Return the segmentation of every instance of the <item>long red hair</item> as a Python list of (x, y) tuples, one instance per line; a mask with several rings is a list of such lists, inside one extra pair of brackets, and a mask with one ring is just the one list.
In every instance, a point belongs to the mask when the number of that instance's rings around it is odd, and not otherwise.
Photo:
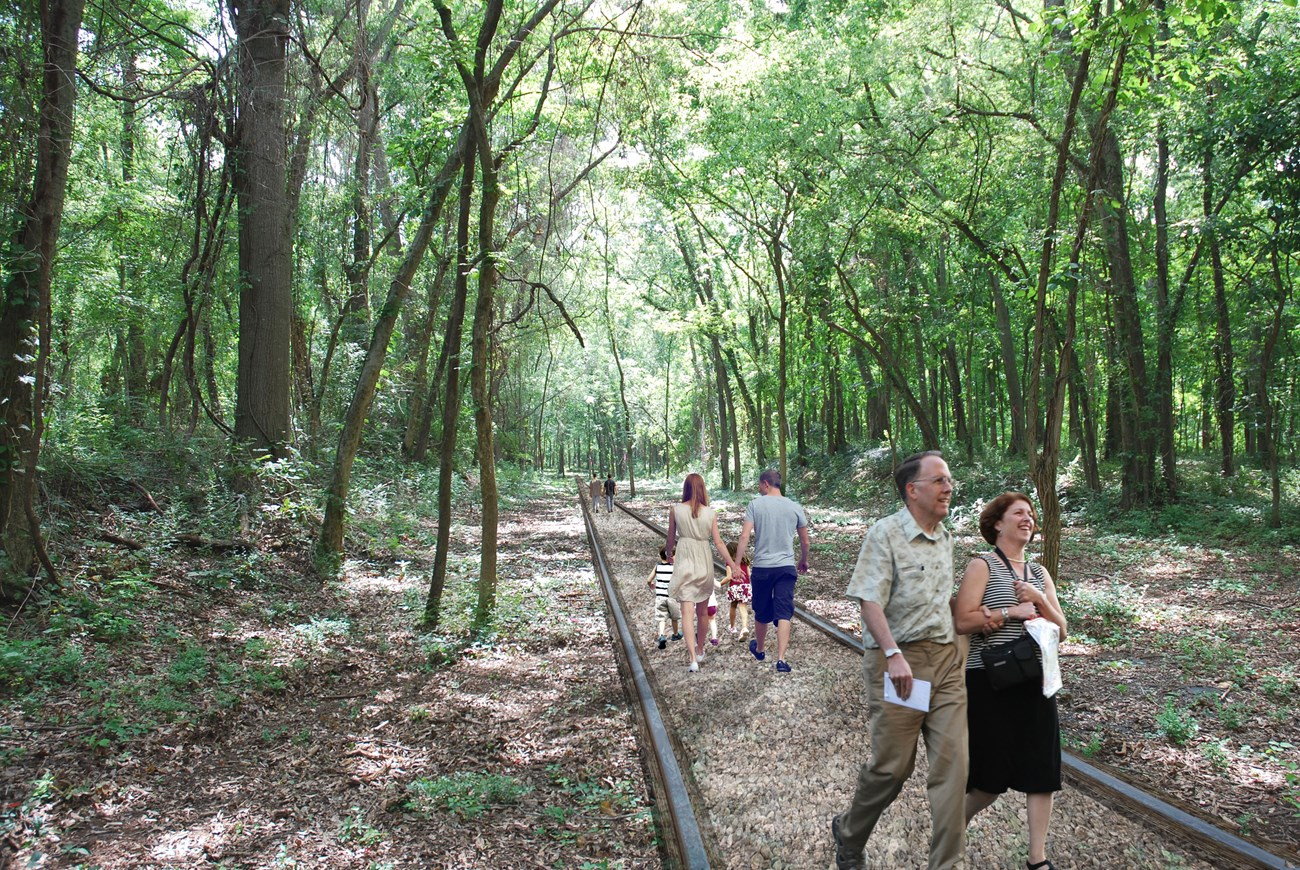
[(704, 480), (699, 473), (689, 473), (684, 480), (681, 502), (690, 504), (692, 508), (692, 517), (698, 517), (699, 509), (701, 505), (708, 505), (708, 495)]

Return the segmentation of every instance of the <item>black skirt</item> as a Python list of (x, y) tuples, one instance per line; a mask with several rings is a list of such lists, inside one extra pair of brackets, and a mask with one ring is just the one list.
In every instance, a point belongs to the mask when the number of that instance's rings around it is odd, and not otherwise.
[(1061, 791), (1061, 749), (1059, 721), (1055, 697), (1045, 698), (1039, 685), (1025, 685), (997, 691), (991, 688), (985, 670), (976, 667), (965, 672), (968, 695), (968, 712), (970, 768), (966, 791), (977, 790), (992, 794), (1001, 794), (1009, 789), (1029, 794)]

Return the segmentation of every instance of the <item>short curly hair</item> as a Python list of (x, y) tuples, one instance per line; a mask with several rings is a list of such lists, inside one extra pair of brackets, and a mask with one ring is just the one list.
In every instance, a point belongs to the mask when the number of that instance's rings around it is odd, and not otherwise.
[(988, 503), (981, 512), (979, 518), (979, 527), (981, 535), (990, 545), (996, 545), (997, 535), (996, 525), (1003, 517), (1011, 506), (1016, 502), (1023, 501), (1029, 505), (1036, 532), (1040, 522), (1031, 497), (1019, 492), (1008, 492), (998, 496)]

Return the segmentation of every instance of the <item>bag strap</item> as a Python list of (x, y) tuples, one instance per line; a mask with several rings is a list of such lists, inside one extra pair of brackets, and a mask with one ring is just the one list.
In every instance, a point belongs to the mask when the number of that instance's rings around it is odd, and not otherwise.
[[(1030, 568), (1030, 560), (1026, 559), (1023, 577), (1016, 577), (1016, 573), (1009, 559), (1003, 551), (999, 547), (995, 546), (995, 553), (1000, 557), (1013, 579), (1020, 579), (1025, 582), (1029, 582)], [(1034, 576), (1037, 577), (1036, 571)]]

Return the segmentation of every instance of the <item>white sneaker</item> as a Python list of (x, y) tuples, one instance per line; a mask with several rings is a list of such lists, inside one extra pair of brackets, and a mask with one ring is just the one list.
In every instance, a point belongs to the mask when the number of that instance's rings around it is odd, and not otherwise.
[(697, 662), (702, 663), (706, 660), (706, 654), (705, 650), (701, 649), (697, 653), (696, 660), (697, 658)]
[(687, 667), (688, 672), (695, 673), (693, 672), (698, 672), (699, 668), (698, 663), (693, 660)]

